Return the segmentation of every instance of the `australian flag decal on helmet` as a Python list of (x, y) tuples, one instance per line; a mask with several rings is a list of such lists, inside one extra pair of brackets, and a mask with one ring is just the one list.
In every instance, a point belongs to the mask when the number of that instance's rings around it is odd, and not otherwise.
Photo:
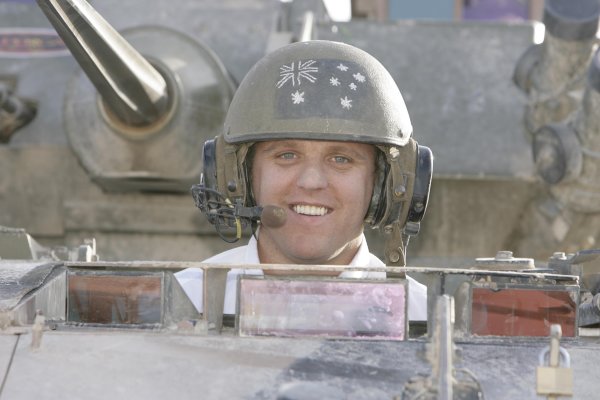
[(340, 60), (318, 59), (320, 60), (297, 60), (281, 66), (275, 84), (277, 91), (275, 107), (280, 118), (308, 118), (315, 117), (326, 118), (357, 119), (361, 118), (364, 107), (368, 102), (372, 90), (366, 75), (359, 65), (352, 62)]

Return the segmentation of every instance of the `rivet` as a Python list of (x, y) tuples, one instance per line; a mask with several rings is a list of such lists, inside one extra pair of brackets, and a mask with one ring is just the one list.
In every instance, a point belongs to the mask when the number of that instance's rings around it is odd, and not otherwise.
[(406, 192), (406, 187), (403, 185), (399, 185), (394, 188), (394, 195), (397, 197), (402, 197)]

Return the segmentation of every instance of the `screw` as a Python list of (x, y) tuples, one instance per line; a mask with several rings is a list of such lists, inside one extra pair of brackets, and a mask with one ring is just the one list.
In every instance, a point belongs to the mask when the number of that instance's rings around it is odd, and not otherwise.
[(237, 183), (234, 181), (229, 181), (227, 185), (227, 188), (229, 192), (235, 192), (237, 188)]
[(397, 197), (402, 197), (406, 192), (406, 187), (403, 185), (398, 185), (398, 186), (394, 188), (394, 195)]

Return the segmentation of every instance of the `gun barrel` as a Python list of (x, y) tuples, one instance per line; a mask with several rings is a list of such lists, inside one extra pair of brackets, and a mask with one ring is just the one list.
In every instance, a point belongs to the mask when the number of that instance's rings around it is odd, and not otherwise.
[(37, 0), (38, 4), (96, 88), (112, 112), (124, 123), (131, 126), (143, 126), (151, 124), (167, 112), (169, 103), (167, 83), (161, 74), (84, 0)]

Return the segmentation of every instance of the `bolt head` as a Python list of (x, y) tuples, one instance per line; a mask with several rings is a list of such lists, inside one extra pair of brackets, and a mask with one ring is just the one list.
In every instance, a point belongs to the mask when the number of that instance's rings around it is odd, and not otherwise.
[(394, 188), (394, 195), (397, 197), (402, 197), (406, 192), (406, 187), (403, 185), (399, 185)]

